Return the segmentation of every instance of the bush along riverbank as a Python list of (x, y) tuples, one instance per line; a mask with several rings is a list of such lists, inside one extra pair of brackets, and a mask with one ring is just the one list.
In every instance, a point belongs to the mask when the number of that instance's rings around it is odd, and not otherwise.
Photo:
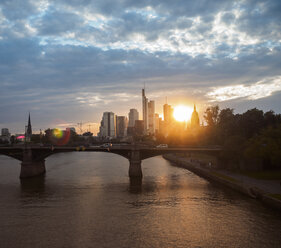
[(281, 211), (281, 189), (280, 180), (262, 180), (251, 178), (247, 176), (240, 174), (233, 173), (229, 171), (219, 169), (211, 168), (211, 164), (209, 165), (202, 166), (199, 161), (190, 159), (185, 157), (181, 157), (174, 154), (167, 154), (162, 156), (176, 165), (187, 169), (194, 173), (211, 181), (215, 181), (235, 190), (247, 195), (253, 198), (255, 198), (272, 207)]

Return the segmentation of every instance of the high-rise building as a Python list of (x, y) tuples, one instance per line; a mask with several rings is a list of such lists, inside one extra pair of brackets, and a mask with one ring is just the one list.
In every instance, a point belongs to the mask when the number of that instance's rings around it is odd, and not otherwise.
[(149, 101), (148, 104), (148, 133), (153, 135), (155, 132), (155, 102), (153, 101)]
[(135, 134), (138, 135), (143, 135), (144, 131), (144, 121), (142, 120), (136, 120), (135, 123)]
[(30, 117), (30, 113), (29, 112), (28, 125), (26, 126), (25, 135), (25, 140), (26, 142), (30, 142), (31, 141), (32, 131), (31, 121)]
[(120, 137), (125, 137), (127, 134), (127, 129), (128, 121), (127, 117), (123, 116), (116, 116), (116, 131), (117, 137), (122, 138)]
[(163, 120), (161, 119), (163, 118), (159, 118), (159, 133), (163, 135), (167, 135), (166, 130), (165, 124)]
[(170, 124), (173, 120), (173, 110), (172, 106), (166, 103), (166, 104), (163, 105), (164, 121), (165, 123)]
[(135, 109), (130, 109), (130, 111), (128, 115), (129, 116), (129, 120), (128, 127), (134, 127), (135, 125), (135, 121), (138, 120), (139, 120), (139, 114), (137, 110)]
[(143, 115), (143, 119), (144, 131), (143, 133), (145, 136), (148, 132), (148, 126), (149, 128), (148, 123), (148, 100), (145, 95), (145, 89), (142, 89), (142, 101)]
[(116, 121), (115, 114), (112, 112), (104, 112), (103, 115), (100, 127), (100, 130), (98, 136), (102, 138), (106, 138), (108, 137), (112, 138), (116, 137)]
[(200, 126), (198, 125), (200, 125), (198, 112), (196, 110), (196, 106), (194, 103), (194, 110), (191, 117), (191, 128), (195, 128)]
[(159, 133), (160, 129), (160, 119), (159, 114), (155, 113), (155, 132), (156, 134)]

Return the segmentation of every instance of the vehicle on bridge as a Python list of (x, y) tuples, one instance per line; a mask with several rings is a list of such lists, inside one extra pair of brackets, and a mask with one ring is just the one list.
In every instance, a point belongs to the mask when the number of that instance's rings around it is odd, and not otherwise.
[(103, 144), (99, 147), (104, 148), (108, 148), (112, 147), (112, 143), (106, 143), (104, 144)]
[(168, 144), (160, 144), (155, 147), (159, 148), (168, 148)]

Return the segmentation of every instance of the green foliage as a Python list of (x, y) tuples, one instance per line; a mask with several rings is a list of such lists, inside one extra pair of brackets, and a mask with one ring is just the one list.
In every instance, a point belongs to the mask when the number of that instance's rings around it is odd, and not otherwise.
[(222, 157), (226, 159), (231, 160), (237, 162), (241, 159), (241, 154), (242, 156), (245, 145), (246, 140), (243, 136), (235, 135), (234, 136), (230, 136), (224, 140), (223, 147)]
[(281, 125), (280, 125), (275, 128), (274, 128), (270, 126), (265, 129), (258, 135), (257, 135), (249, 140), (248, 140), (246, 149), (245, 150), (245, 156), (249, 158), (257, 157), (263, 160), (265, 168), (266, 167), (268, 167), (268, 169), (273, 168), (281, 168)]
[(242, 160), (249, 159), (249, 161), (254, 163), (259, 162), (262, 164), (264, 169), (276, 169), (281, 167), (281, 115), (276, 115), (272, 110), (265, 113), (257, 108), (251, 109), (242, 114), (235, 114), (233, 109), (227, 108), (220, 110), (218, 106), (213, 106), (207, 108), (204, 114), (204, 118), (207, 125), (206, 127), (200, 127), (195, 133), (191, 130), (183, 131), (176, 130), (166, 138), (166, 143), (173, 145), (179, 144), (184, 145), (220, 145), (223, 147), (222, 158), (228, 161), (238, 163)]
[(242, 135), (247, 138), (250, 138), (256, 134), (258, 134), (260, 130), (264, 127), (265, 127), (265, 122), (263, 112), (262, 110), (259, 110), (255, 108), (250, 110), (249, 110), (242, 114), (240, 118), (239, 119), (239, 126), (240, 130), (239, 130)]
[(204, 114), (204, 118), (208, 126), (213, 126), (217, 124), (218, 120), (219, 111), (219, 107), (217, 104), (216, 106), (212, 106), (207, 108)]

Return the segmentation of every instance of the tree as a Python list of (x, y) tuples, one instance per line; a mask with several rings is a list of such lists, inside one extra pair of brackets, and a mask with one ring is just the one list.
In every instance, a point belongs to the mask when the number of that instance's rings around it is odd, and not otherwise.
[(235, 110), (228, 108), (221, 110), (218, 117), (218, 126), (221, 137), (224, 139), (228, 138), (229, 136), (234, 135), (237, 133), (237, 119), (233, 112)]
[(216, 106), (212, 106), (207, 108), (204, 114), (204, 118), (207, 123), (208, 126), (212, 126), (211, 127), (216, 125), (218, 121), (219, 110), (219, 106), (217, 104)]
[(249, 158), (258, 158), (262, 160), (264, 169), (274, 169), (278, 168), (281, 169), (281, 125), (280, 125), (275, 128), (271, 127), (267, 127), (266, 129), (262, 130), (260, 134), (248, 140), (246, 149), (245, 150), (245, 156)]
[(258, 134), (263, 127), (265, 126), (264, 123), (264, 118), (263, 111), (255, 108), (250, 110), (249, 110), (242, 114), (240, 119), (239, 122), (240, 132), (245, 136), (243, 137), (249, 138), (253, 137), (254, 134)]
[(277, 119), (275, 113), (274, 115), (274, 111), (271, 110), (267, 112), (264, 115), (264, 121), (266, 126), (275, 126), (277, 123)]

